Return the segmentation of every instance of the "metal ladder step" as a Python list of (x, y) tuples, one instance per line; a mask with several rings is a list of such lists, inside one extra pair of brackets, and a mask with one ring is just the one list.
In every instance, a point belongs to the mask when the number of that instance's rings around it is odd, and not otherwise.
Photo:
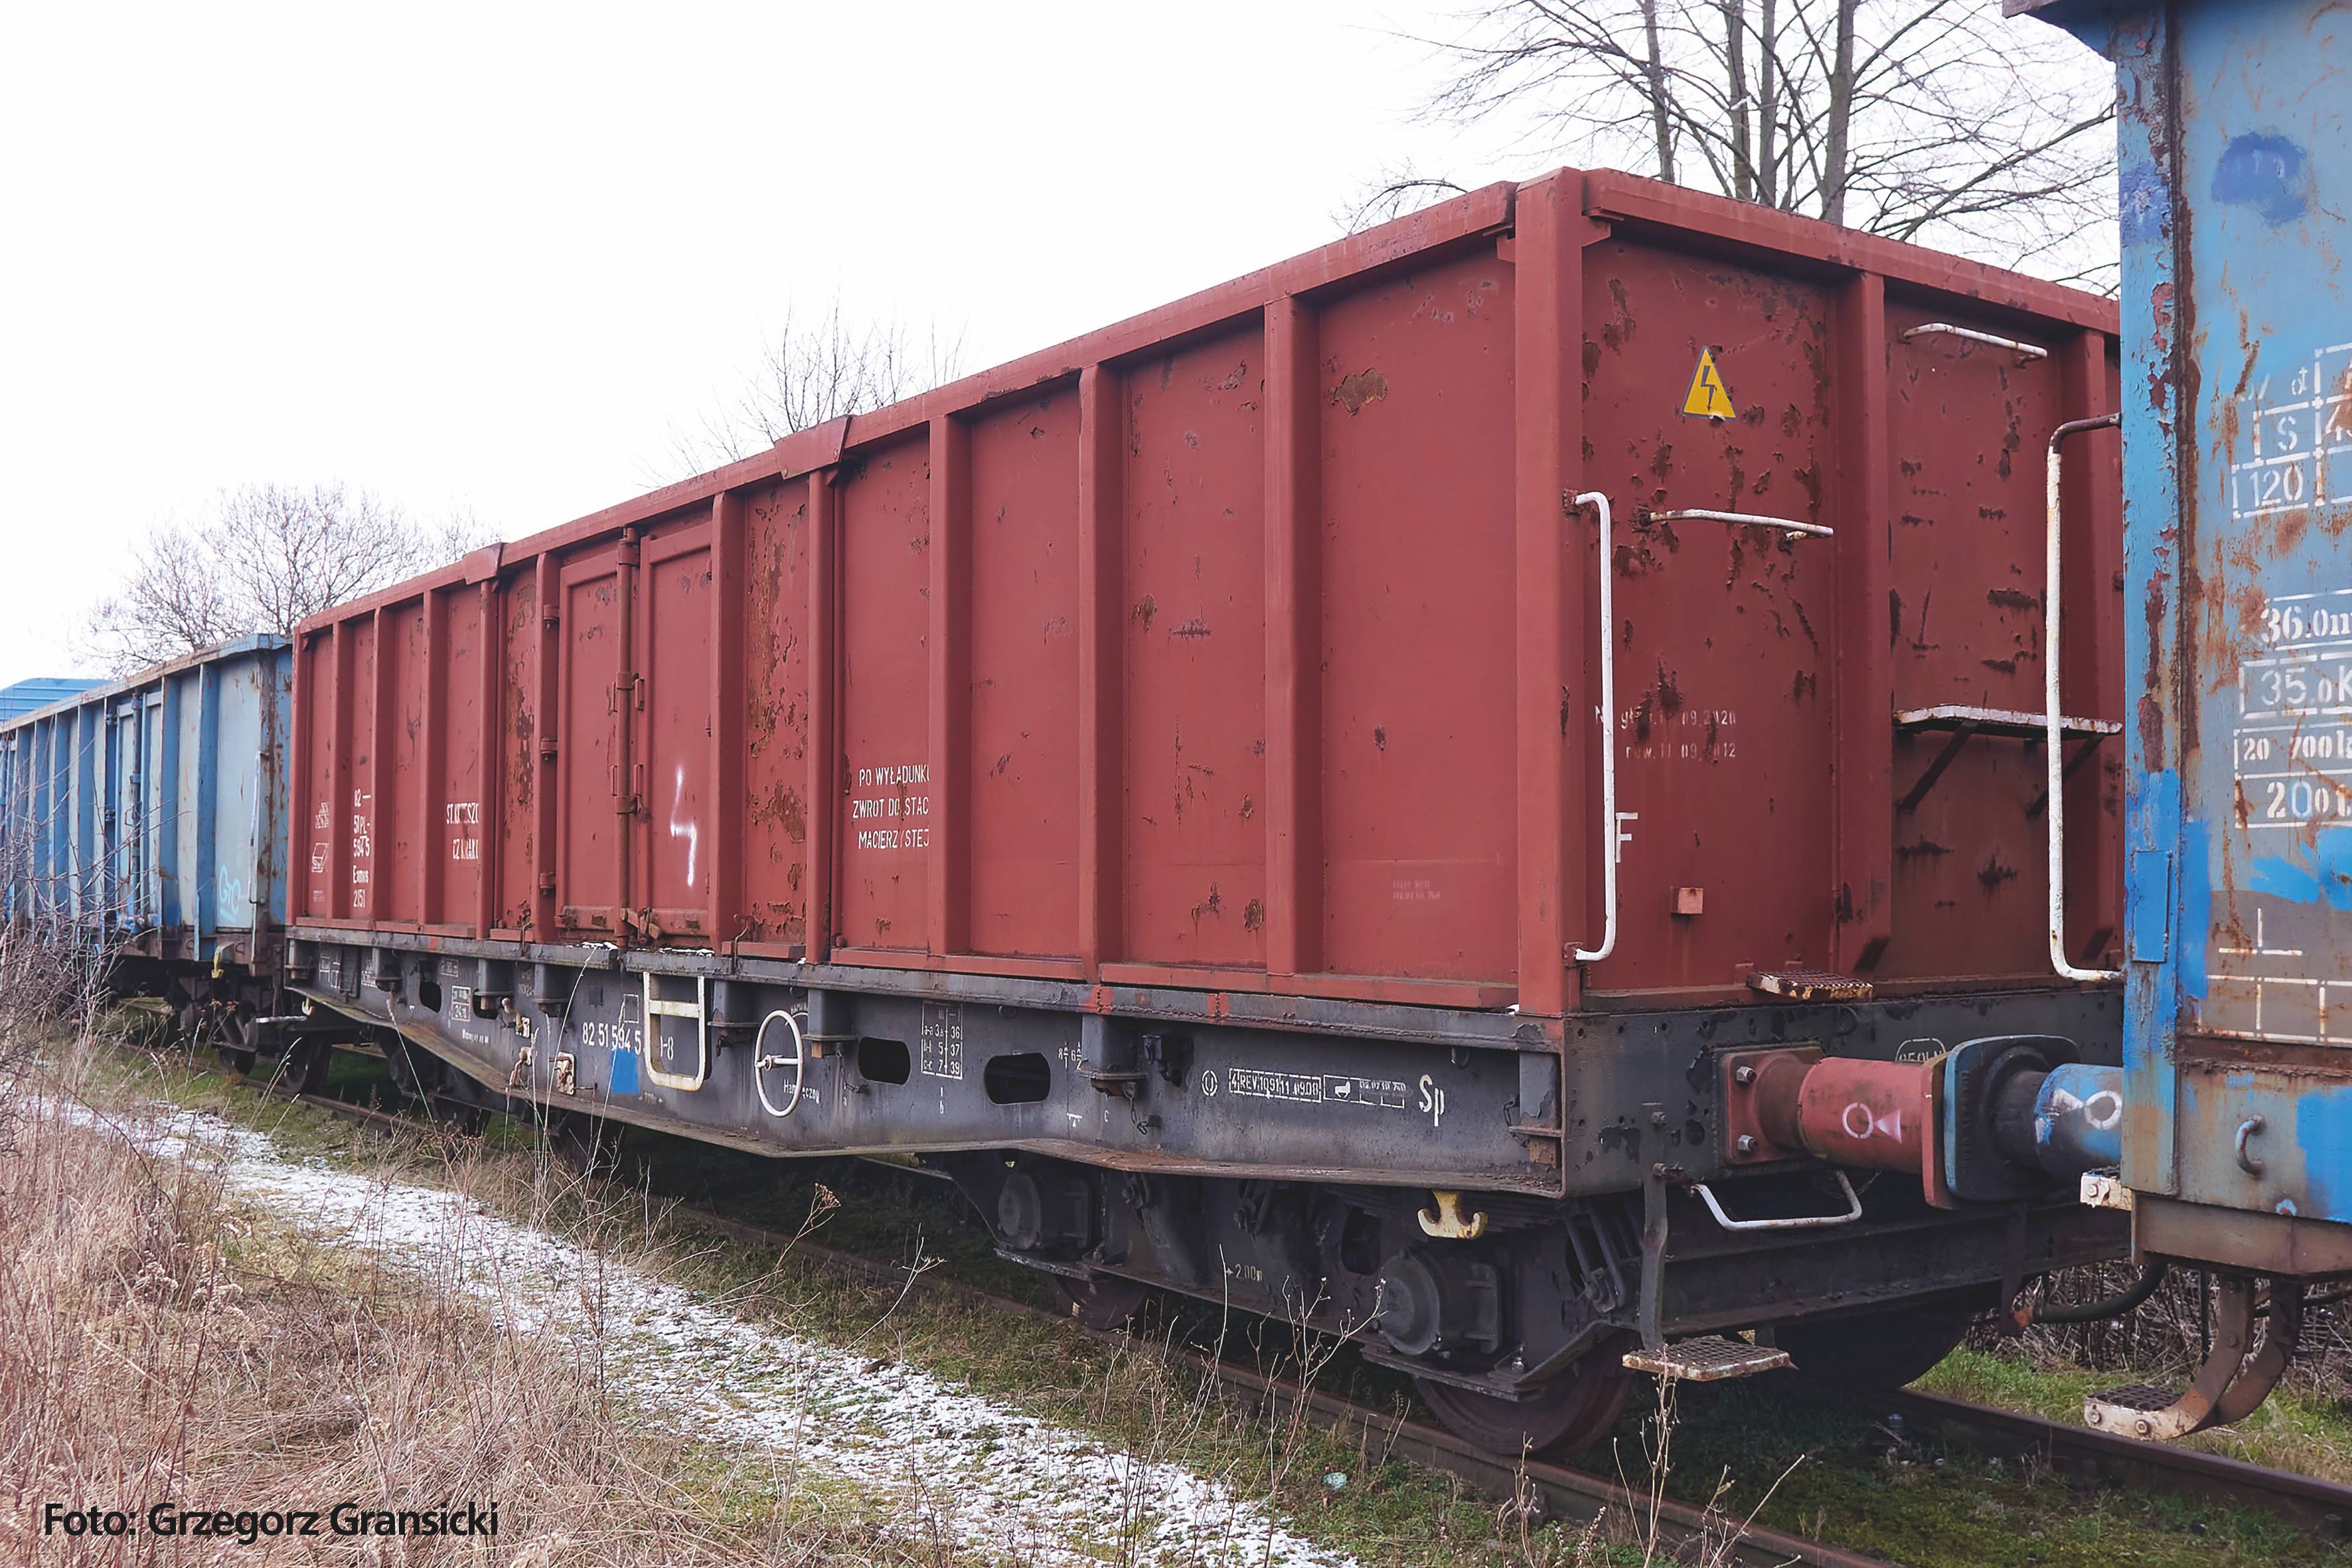
[(1772, 971), (1753, 971), (1746, 977), (1748, 987), (1757, 992), (1804, 1002), (1871, 1000), (1874, 995), (1874, 984), (1853, 977), (1810, 968)]
[(1717, 1334), (1681, 1341), (1656, 1351), (1637, 1351), (1626, 1352), (1621, 1360), (1625, 1368), (1691, 1382), (1711, 1382), (1749, 1376), (1790, 1366), (1791, 1359), (1787, 1351)]
[(2122, 1436), (2160, 1441), (2183, 1436), (2195, 1428), (2193, 1418), (2172, 1413), (2182, 1396), (2179, 1389), (2151, 1384), (2131, 1384), (2084, 1396), (2084, 1417), (2086, 1426)]

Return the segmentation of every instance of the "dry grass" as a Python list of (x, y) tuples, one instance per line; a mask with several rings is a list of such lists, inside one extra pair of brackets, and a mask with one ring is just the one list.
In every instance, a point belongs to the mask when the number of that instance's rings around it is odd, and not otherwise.
[[(697, 1444), (652, 1438), (616, 1410), (593, 1336), (557, 1342), (499, 1330), (482, 1303), (430, 1279), (379, 1268), (238, 1214), (224, 1201), (225, 1163), (199, 1149), (164, 1157), (144, 1152), (78, 1115), (86, 1044), (0, 1077), (8, 1130), (0, 1168), (0, 1556), (48, 1563), (174, 1562), (408, 1562), (494, 1560), (535, 1565), (719, 1563), (949, 1563), (952, 1554), (890, 1538), (836, 1497), (814, 1519), (806, 1494), (791, 1509), (764, 1461)], [(137, 1533), (116, 1541), (41, 1534), (45, 1503), (124, 1510), (142, 1524), (152, 1505), (223, 1510), (328, 1508), (348, 1498), (368, 1508), (499, 1507), (494, 1554), (460, 1540), (264, 1539), (257, 1545)]]

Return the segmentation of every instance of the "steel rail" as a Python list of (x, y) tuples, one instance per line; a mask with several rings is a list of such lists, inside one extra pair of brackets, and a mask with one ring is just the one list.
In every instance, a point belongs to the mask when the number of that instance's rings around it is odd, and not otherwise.
[(2121, 1483), (2222, 1504), (2251, 1504), (2328, 1542), (2343, 1542), (2352, 1531), (2352, 1488), (2310, 1476), (2260, 1466), (2220, 1455), (2150, 1442), (2031, 1415), (1992, 1408), (1924, 1392), (1899, 1390), (1880, 1397), (1889, 1409), (1910, 1422), (1950, 1433), (1969, 1432), (1983, 1445), (2046, 1456), (2058, 1469), (2078, 1480)]
[[(1629, 1489), (1617, 1479), (1536, 1459), (1520, 1462), (1480, 1449), (1448, 1431), (1190, 1350), (1176, 1351), (1197, 1372), (1288, 1410), (1303, 1397), (1308, 1422), (1342, 1437), (1368, 1433), (1390, 1453), (1449, 1475), (1498, 1500), (1528, 1499), (1540, 1517), (1590, 1521), (1615, 1509), (1638, 1527), (1654, 1506), (1661, 1535), (1678, 1542), (1738, 1533), (1727, 1562), (1791, 1568), (1888, 1568), (1887, 1559), (1849, 1552)], [(1970, 1434), (1979, 1447), (2013, 1459), (2037, 1455), (2076, 1480), (2136, 1487), (2221, 1505), (2251, 1507), (2331, 1543), (2352, 1539), (2352, 1487), (2294, 1472), (1910, 1390), (1877, 1394), (1877, 1406), (1933, 1431)], [(905, 1285), (907, 1269), (681, 1203), (671, 1212), (711, 1232), (750, 1246), (792, 1251), (844, 1273), (891, 1287)], [(1098, 1342), (1121, 1341), (1122, 1332), (1093, 1330), (1051, 1311), (956, 1280), (929, 1278), (916, 1288), (977, 1306), (1051, 1322)], [(351, 1121), (412, 1134), (434, 1130), (430, 1121), (317, 1095), (269, 1089), (271, 1096)]]

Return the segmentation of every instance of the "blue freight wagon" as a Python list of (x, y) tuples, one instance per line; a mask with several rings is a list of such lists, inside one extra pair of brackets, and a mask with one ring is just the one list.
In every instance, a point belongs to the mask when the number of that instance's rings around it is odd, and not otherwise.
[(0, 908), (12, 925), (110, 954), (116, 988), (168, 998), (189, 1027), (243, 1039), (247, 1023), (275, 1014), (286, 883), (287, 773), (292, 658), (286, 638), (257, 634), (77, 692), (0, 726)]
[(34, 713), (101, 684), (98, 679), (47, 677), (26, 679), (0, 687), (0, 724)]
[(2119, 1181), (2086, 1184), (2086, 1196), (2131, 1209), (2138, 1256), (2221, 1268), (2215, 1351), (2185, 1393), (2124, 1389), (2087, 1402), (2092, 1423), (2145, 1436), (2170, 1436), (2247, 1414), (2292, 1356), (2306, 1284), (2352, 1272), (2352, 290), (2342, 269), (2352, 235), (2352, 16), (2319, 0), (2181, 0), (2161, 5), (2098, 0), (2008, 0), (2070, 31), (2116, 62), (2118, 79), (2126, 597), (2134, 624), (2126, 662), (2126, 871)]

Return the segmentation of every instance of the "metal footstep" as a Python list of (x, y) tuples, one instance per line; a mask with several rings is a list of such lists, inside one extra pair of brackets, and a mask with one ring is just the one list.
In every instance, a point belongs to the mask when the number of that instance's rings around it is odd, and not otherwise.
[(1830, 972), (1809, 969), (1791, 969), (1773, 971), (1755, 970), (1747, 975), (1748, 987), (1760, 994), (1778, 996), (1797, 1002), (1865, 1001), (1874, 997), (1874, 983)]
[(1723, 1336), (1703, 1336), (1679, 1342), (1656, 1351), (1641, 1350), (1626, 1352), (1622, 1358), (1624, 1368), (1691, 1382), (1712, 1382), (1748, 1376), (1790, 1366), (1791, 1359), (1786, 1351)]
[(2180, 1392), (2169, 1386), (2149, 1384), (2132, 1384), (2084, 1396), (2085, 1425), (2124, 1435), (2158, 1441), (2182, 1436), (2194, 1429), (2190, 1417), (2173, 1410), (2184, 1399)]
[(2303, 1291), (2300, 1282), (2273, 1279), (2265, 1309), (2269, 1325), (2258, 1350), (2252, 1342), (2257, 1282), (2250, 1276), (2230, 1275), (2221, 1279), (2210, 1353), (2185, 1392), (2147, 1384), (2128, 1384), (2084, 1398), (2084, 1419), (2092, 1427), (2145, 1440), (2165, 1441), (2242, 1419), (2263, 1402), (2286, 1368), (2299, 1336)]

